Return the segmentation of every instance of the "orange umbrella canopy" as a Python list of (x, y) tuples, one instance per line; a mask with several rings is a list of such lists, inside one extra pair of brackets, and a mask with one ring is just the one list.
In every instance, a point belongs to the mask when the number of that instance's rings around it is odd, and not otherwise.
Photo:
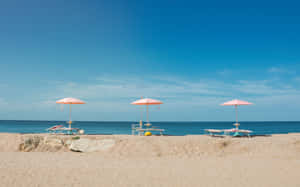
[(133, 102), (130, 104), (137, 105), (159, 105), (164, 103), (158, 100), (147, 98), (143, 98), (145, 99), (141, 99)]
[(236, 100), (229, 101), (222, 104), (220, 104), (224, 106), (237, 105), (251, 105), (252, 103), (245, 101), (243, 101), (235, 99)]
[(56, 102), (56, 103), (61, 104), (84, 104), (86, 103), (78, 99), (74, 98), (63, 98), (65, 99), (61, 99), (57, 101)]

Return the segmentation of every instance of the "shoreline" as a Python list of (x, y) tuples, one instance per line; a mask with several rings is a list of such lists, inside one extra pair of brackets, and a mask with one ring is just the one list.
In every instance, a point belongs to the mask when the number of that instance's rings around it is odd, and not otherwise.
[[(200, 120), (180, 121), (170, 121), (166, 120), (164, 121), (151, 121), (151, 123), (157, 123), (161, 122), (163, 123), (167, 122), (176, 123), (181, 123), (185, 122), (190, 123), (198, 123), (198, 122), (202, 123), (206, 122), (211, 123), (219, 123), (217, 122), (223, 123), (221, 122), (230, 123), (235, 123), (235, 121), (221, 121), (223, 120), (215, 121), (211, 120), (206, 121)], [(61, 122), (65, 123), (68, 121), (64, 120), (32, 120), (26, 119), (24, 120), (20, 119), (16, 120), (10, 119), (0, 119), (0, 121), (17, 121), (24, 122), (22, 121), (39, 122)], [(264, 122), (300, 122), (299, 120), (291, 120), (293, 121), (287, 120), (275, 120), (277, 121), (271, 120), (256, 120), (250, 121), (246, 120), (248, 121), (239, 121), (239, 123)], [(77, 120), (72, 122), (106, 122), (111, 123), (118, 122), (135, 123), (139, 123), (139, 121), (121, 121), (123, 120), (116, 121), (112, 121), (108, 120), (104, 121), (84, 120)], [(145, 122), (147, 121), (142, 121)]]
[[(41, 133), (37, 132), (37, 133), (32, 132), (28, 133), (24, 133), (6, 132), (0, 132), (0, 137), (2, 133), (3, 134), (7, 134), (26, 135), (49, 135), (68, 136), (131, 136), (142, 137), (145, 135), (137, 136), (139, 135), (125, 134), (85, 134), (81, 135), (77, 134), (71, 135), (63, 134), (55, 133), (57, 134), (45, 133)], [(176, 137), (195, 136), (211, 136), (207, 133), (202, 133), (204, 134), (191, 134), (181, 135), (163, 134), (164, 135), (157, 134), (153, 134), (150, 136), (157, 137), (161, 136), (164, 137)], [(300, 132), (289, 132), (287, 133), (283, 133), (265, 134), (254, 134), (249, 136), (248, 138), (263, 137), (269, 137), (275, 135), (282, 135), (299, 134), (300, 136)], [(233, 138), (247, 138), (247, 136), (235, 137), (227, 135), (229, 136), (227, 137)], [(217, 135), (213, 137), (216, 138), (220, 137)], [(219, 135), (225, 137), (227, 136), (224, 135)]]
[[(226, 130), (234, 128), (231, 122), (210, 122), (212, 123), (204, 122), (189, 122), (183, 123), (179, 122), (175, 123), (171, 122), (159, 123), (153, 122), (152, 126), (165, 130), (164, 134), (170, 136), (180, 136), (196, 134), (205, 134), (205, 129), (217, 129)], [(93, 135), (97, 135), (132, 134), (132, 127), (131, 123), (121, 122), (78, 122), (72, 126), (84, 130), (86, 134)], [(279, 133), (283, 134), (291, 132), (300, 132), (300, 122), (252, 122), (246, 123), (241, 124), (240, 129), (249, 130), (253, 131), (252, 135), (258, 135), (275, 134)], [(55, 122), (35, 121), (30, 122), (28, 121), (0, 121), (0, 132), (29, 134), (34, 133), (34, 134), (45, 133), (47, 129), (56, 125), (62, 125), (66, 126), (68, 125)], [(159, 134), (159, 132), (152, 132), (155, 134)]]

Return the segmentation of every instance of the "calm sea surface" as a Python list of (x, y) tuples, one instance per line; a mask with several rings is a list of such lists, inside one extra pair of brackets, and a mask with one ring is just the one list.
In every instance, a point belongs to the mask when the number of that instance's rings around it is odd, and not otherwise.
[[(165, 134), (170, 135), (177, 135), (200, 134), (204, 134), (204, 129), (229, 129), (234, 127), (232, 122), (152, 122), (152, 125), (158, 127), (165, 129)], [(131, 125), (135, 122), (93, 122), (79, 121), (73, 123), (72, 127), (76, 128), (80, 128), (84, 129), (86, 134), (131, 134)], [(45, 129), (55, 125), (63, 124), (63, 125), (67, 126), (66, 122), (56, 121), (24, 121), (2, 120), (0, 123), (0, 132), (21, 133), (46, 133)], [(254, 131), (254, 134), (258, 135), (271, 134), (278, 134), (296, 132), (300, 133), (300, 122), (240, 122), (241, 124), (240, 128)]]

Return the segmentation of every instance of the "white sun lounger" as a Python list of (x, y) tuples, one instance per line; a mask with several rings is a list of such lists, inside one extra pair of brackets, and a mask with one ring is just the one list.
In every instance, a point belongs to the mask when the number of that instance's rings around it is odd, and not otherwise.
[(132, 124), (132, 135), (135, 135), (137, 131), (138, 135), (143, 135), (144, 132), (148, 131), (152, 132), (150, 131), (155, 131), (160, 133), (160, 135), (163, 135), (163, 131), (164, 133), (165, 129), (160, 129), (156, 127), (146, 128), (139, 127), (141, 126), (138, 124)]
[(222, 134), (220, 133), (224, 133), (224, 135), (229, 136), (230, 133), (240, 133), (248, 136), (249, 137), (250, 137), (250, 133), (254, 132), (250, 130), (246, 130), (233, 128), (231, 129), (226, 129), (222, 130), (216, 129), (205, 129), (204, 131), (209, 133), (209, 135), (214, 136), (218, 135), (219, 136)]
[(238, 133), (236, 134), (240, 133), (245, 135), (249, 137), (250, 137), (250, 133), (254, 132), (250, 130), (239, 129), (233, 128), (231, 129), (229, 129), (223, 130), (225, 135), (229, 135), (229, 133)]
[(55, 125), (57, 126), (53, 126), (45, 130), (53, 134), (61, 133), (66, 134), (84, 134), (84, 130), (76, 128), (71, 128), (65, 127), (62, 125)]
[(204, 131), (208, 132), (210, 136), (220, 135), (223, 131), (224, 130), (212, 129), (205, 129)]

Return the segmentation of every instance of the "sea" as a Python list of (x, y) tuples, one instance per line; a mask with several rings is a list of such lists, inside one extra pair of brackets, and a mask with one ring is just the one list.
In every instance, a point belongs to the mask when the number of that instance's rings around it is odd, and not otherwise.
[[(158, 127), (165, 130), (164, 134), (172, 136), (179, 136), (190, 135), (205, 134), (204, 129), (229, 129), (234, 128), (233, 123), (235, 122), (216, 122), (192, 121), (194, 122), (184, 121), (169, 122), (163, 121), (165, 122), (151, 122), (152, 126)], [(77, 128), (84, 129), (85, 134), (105, 134), (109, 135), (114, 134), (132, 134), (131, 128), (132, 124), (136, 124), (138, 122), (112, 121), (76, 121), (72, 123), (72, 127)], [(286, 134), (287, 133), (300, 133), (300, 121), (279, 121), (257, 122), (240, 122), (240, 129), (252, 130), (254, 135)], [(0, 120), (0, 133), (20, 133), (24, 134), (29, 133), (47, 133), (46, 129), (52, 126), (57, 125), (61, 125), (68, 126), (67, 122), (61, 121), (31, 121), (9, 120)]]

